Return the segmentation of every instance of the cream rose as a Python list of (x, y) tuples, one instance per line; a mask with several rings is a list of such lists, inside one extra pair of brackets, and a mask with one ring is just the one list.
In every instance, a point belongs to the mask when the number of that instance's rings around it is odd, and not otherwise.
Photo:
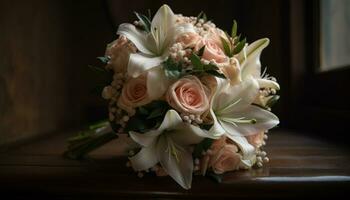
[(213, 161), (212, 166), (213, 171), (217, 174), (221, 174), (228, 171), (232, 171), (238, 169), (241, 158), (240, 154), (237, 153), (238, 150), (236, 145), (230, 144), (226, 144), (216, 155)]
[(209, 109), (209, 101), (204, 87), (198, 78), (194, 76), (187, 76), (180, 79), (170, 86), (166, 95), (166, 99), (170, 106), (171, 106), (176, 110), (181, 113), (199, 115), (203, 113)]
[(127, 70), (130, 54), (136, 52), (136, 47), (124, 36), (120, 36), (119, 38), (108, 45), (105, 54), (107, 56), (111, 58), (107, 64), (107, 68), (111, 69), (115, 72), (124, 72)]
[(120, 97), (118, 101), (118, 106), (125, 110), (129, 113), (133, 114), (134, 113), (133, 108), (141, 106), (150, 103), (151, 101), (147, 92), (147, 83), (146, 76), (142, 75), (136, 78), (131, 78), (125, 83)]
[(202, 39), (202, 37), (196, 33), (188, 32), (190, 33), (186, 33), (179, 36), (176, 40), (176, 42), (180, 43), (186, 48), (191, 48), (196, 46), (198, 42)]

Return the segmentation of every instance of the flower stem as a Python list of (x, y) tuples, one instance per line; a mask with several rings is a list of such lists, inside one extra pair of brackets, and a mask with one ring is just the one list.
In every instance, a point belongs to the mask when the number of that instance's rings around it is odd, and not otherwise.
[(68, 149), (64, 152), (64, 156), (65, 156), (71, 159), (80, 159), (90, 152), (96, 149), (112, 140), (117, 138), (117, 137), (116, 133), (112, 130), (109, 124), (105, 124), (102, 126), (98, 126), (91, 128), (91, 126), (90, 125), (90, 130), (84, 131), (78, 134), (78, 136), (73, 137), (68, 140), (69, 142)]

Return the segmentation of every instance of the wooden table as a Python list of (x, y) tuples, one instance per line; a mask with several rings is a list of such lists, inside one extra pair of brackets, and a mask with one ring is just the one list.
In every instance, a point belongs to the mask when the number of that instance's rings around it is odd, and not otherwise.
[(182, 189), (170, 177), (155, 177), (147, 176), (140, 178), (129, 168), (125, 164), (128, 158), (116, 156), (115, 143), (112, 142), (91, 154), (91, 159), (79, 161), (65, 159), (61, 155), (65, 148), (65, 140), (72, 132), (60, 134), (9, 150), (0, 152), (0, 196), (10, 196), (14, 199), (27, 199), (31, 197), (47, 199), (73, 199), (77, 198), (92, 199), (119, 199), (123, 198), (132, 199), (147, 199), (156, 198), (160, 199), (227, 198), (246, 198), (271, 199), (292, 198), (310, 196), (331, 197), (345, 195), (350, 188), (350, 155), (347, 149), (338, 145), (332, 144), (289, 131), (281, 130), (273, 130), (269, 135), (268, 145), (265, 149), (268, 153), (270, 161), (267, 165), (260, 169), (255, 169), (226, 174), (221, 185), (205, 177), (195, 175), (191, 190), (187, 191)]

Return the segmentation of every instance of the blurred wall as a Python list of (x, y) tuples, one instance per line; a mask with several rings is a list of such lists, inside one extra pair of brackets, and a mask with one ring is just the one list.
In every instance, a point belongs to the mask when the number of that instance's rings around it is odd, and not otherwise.
[(89, 94), (93, 84), (92, 76), (87, 69), (87, 65), (96, 63), (95, 58), (104, 53), (105, 44), (113, 39), (113, 34), (106, 11), (106, 7), (103, 1), (49, 1), (45, 0), (31, 1), (12, 0), (12, 1), (0, 1), (0, 145), (7, 144), (45, 134), (52, 133), (65, 128), (75, 126), (88, 120), (88, 113), (97, 106), (102, 104), (98, 97)]

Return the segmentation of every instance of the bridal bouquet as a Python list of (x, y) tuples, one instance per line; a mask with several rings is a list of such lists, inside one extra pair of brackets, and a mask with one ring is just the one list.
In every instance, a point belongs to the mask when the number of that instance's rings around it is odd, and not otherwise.
[(163, 5), (150, 21), (149, 17), (135, 12), (137, 19), (133, 24), (125, 23), (120, 25), (117, 32), (118, 38), (107, 46), (105, 56), (99, 59), (105, 63), (104, 67), (97, 70), (111, 75), (110, 84), (103, 88), (102, 97), (109, 101), (109, 121), (93, 124), (89, 129), (70, 139), (66, 155), (72, 158), (79, 158), (96, 148), (124, 134), (128, 135), (133, 142), (128, 151), (128, 164), (140, 177), (147, 173), (163, 176), (167, 174), (185, 189), (191, 188), (192, 174), (220, 174), (241, 169), (248, 169), (254, 166), (260, 167), (269, 160), (263, 149), (268, 131), (279, 123), (278, 118), (271, 112), (271, 106), (280, 98), (275, 92), (280, 89), (276, 79), (261, 71), (260, 54), (269, 43), (267, 38), (261, 39), (249, 44), (237, 34), (237, 25), (235, 20), (230, 34), (218, 28), (202, 13), (196, 17), (188, 17), (173, 13), (167, 5)]

